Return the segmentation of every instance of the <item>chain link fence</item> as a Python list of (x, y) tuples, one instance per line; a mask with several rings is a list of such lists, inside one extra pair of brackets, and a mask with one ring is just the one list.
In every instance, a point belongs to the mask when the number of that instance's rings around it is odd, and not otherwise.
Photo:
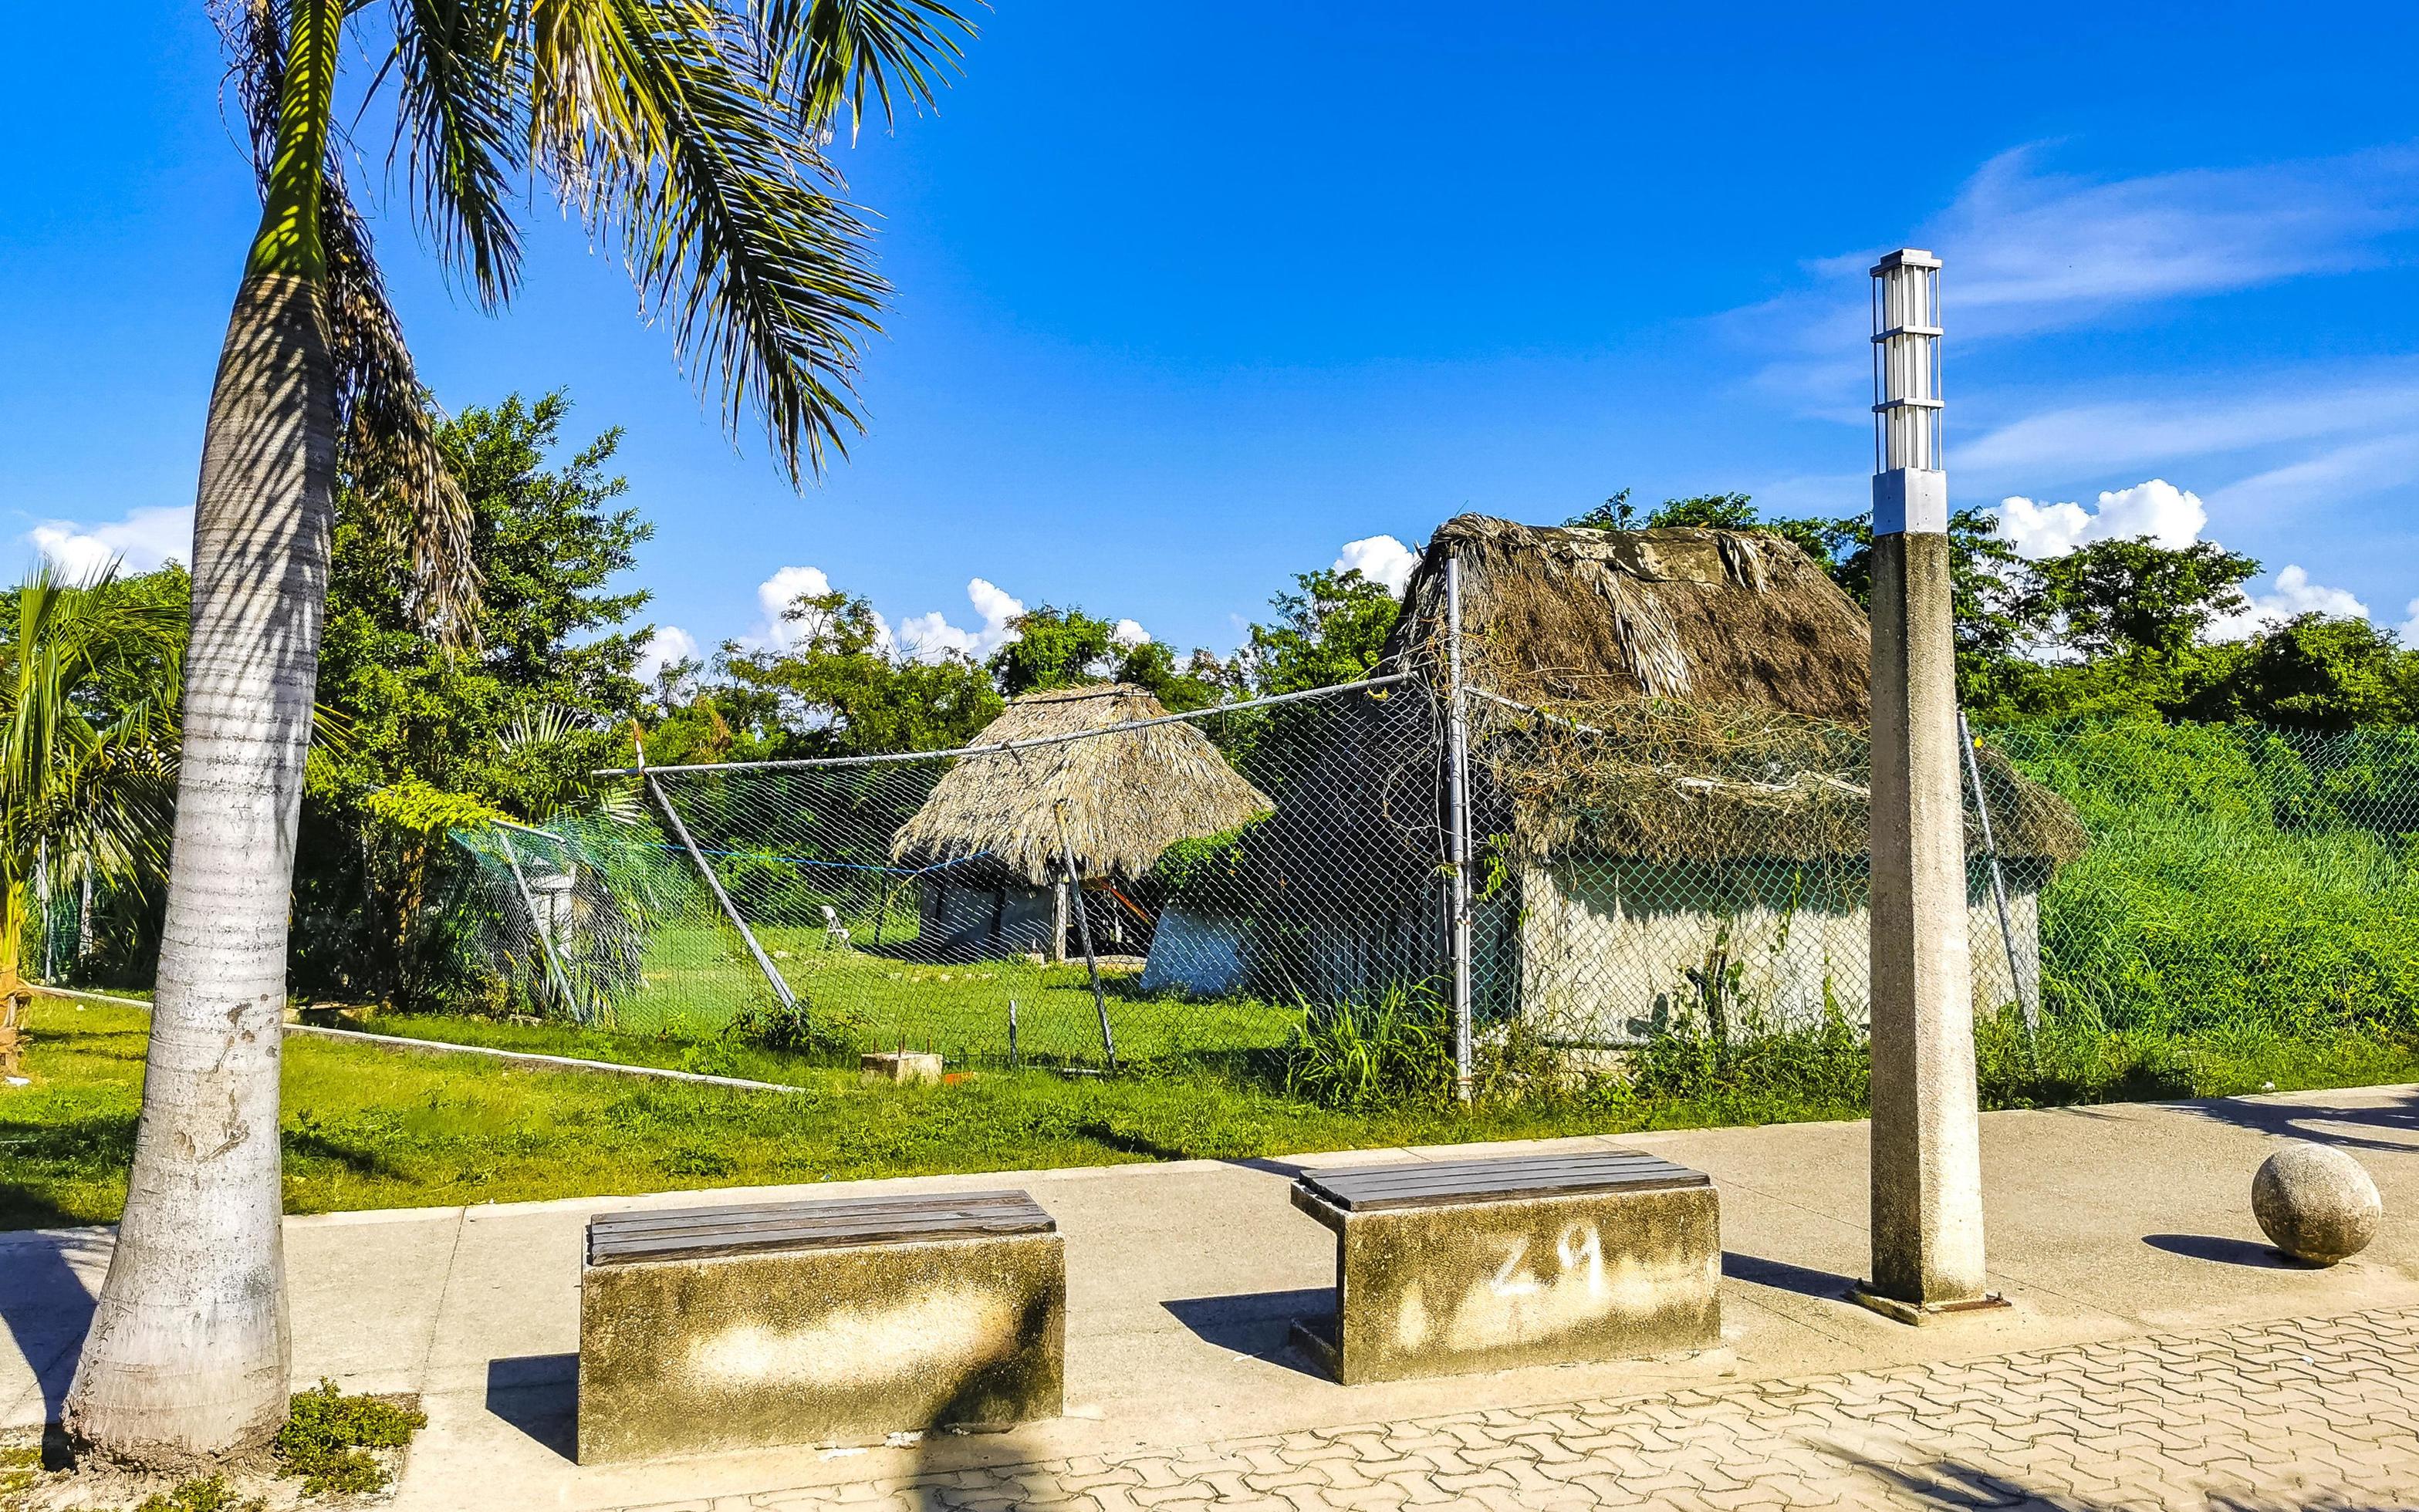
[[(1342, 1004), (1396, 1013), (1441, 1006), (1450, 984), (1447, 710), (1425, 680), (1409, 678), (1164, 719), (1132, 690), (1084, 688), (1016, 702), (976, 750), (926, 756), (647, 771), (636, 812), (455, 835), (479, 860), (492, 959), (542, 1010), (630, 1031), (702, 1035), (732, 1030), (816, 1052), (929, 1047), (955, 1063), (1147, 1066), (1268, 1053)], [(1984, 729), (1966, 771), (1967, 924), (1977, 1011), (2121, 1031), (2412, 1021), (2419, 987), (2419, 733), (2109, 724)], [(1472, 1006), (1482, 1047), (1515, 1038), (1582, 1058), (1679, 1033), (1732, 1039), (1867, 1019), (1867, 744), (1862, 731), (1812, 720), (1656, 703), (1541, 710), (1473, 689), (1467, 697)]]

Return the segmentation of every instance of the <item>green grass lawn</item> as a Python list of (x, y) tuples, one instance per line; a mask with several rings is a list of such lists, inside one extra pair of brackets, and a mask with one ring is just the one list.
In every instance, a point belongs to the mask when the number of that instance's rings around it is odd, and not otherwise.
[[(1330, 1111), (1240, 1081), (1206, 1075), (1069, 1078), (1045, 1071), (979, 1073), (949, 1086), (908, 1089), (861, 1083), (855, 1074), (739, 1046), (470, 1019), (386, 1016), (375, 1021), (377, 1031), (699, 1070), (798, 1085), (803, 1093), (757, 1093), (635, 1080), (607, 1074), (525, 1070), (478, 1058), (421, 1055), (313, 1037), (290, 1039), (285, 1049), (284, 1133), (287, 1211), (300, 1213), (991, 1169), (1031, 1168), (1196, 1156), (1235, 1157), (1309, 1150), (1580, 1131), (1606, 1122), (1565, 1113), (1512, 1110), (1471, 1117), (1413, 1110), (1362, 1118)], [(33, 1009), (28, 1087), (0, 1092), (0, 1227), (110, 1221), (119, 1212), (138, 1107), (147, 1016), (143, 1010), (40, 1000)]]
[[(757, 924), (755, 934), (793, 993), (847, 1026), (861, 1048), (933, 1048), (955, 1063), (1003, 1066), (1007, 1061), (1009, 1004), (1016, 1002), (1020, 1055), (1042, 1062), (1098, 1066), (1103, 1059), (1099, 1013), (1082, 960), (1046, 966), (1025, 957), (935, 964), (853, 947), (831, 948), (822, 929)], [(692, 922), (658, 926), (648, 939), (640, 989), (615, 1010), (614, 1026), (627, 1032), (710, 1038), (743, 1007), (771, 1002), (769, 987), (734, 931)], [(1198, 1001), (1140, 994), (1136, 967), (1114, 965), (1103, 972), (1103, 987), (1120, 1058), (1144, 1062), (1210, 1059), (1281, 1047), (1299, 1009), (1248, 999)]]
[[(1710, 1074), (1657, 1072), (1645, 1089), (1604, 1089), (1592, 1097), (1456, 1111), (1412, 1107), (1345, 1114), (1287, 1096), (1237, 1062), (1165, 1061), (1161, 1074), (1111, 1078), (980, 1070), (950, 1085), (917, 1089), (862, 1084), (853, 1073), (741, 1046), (449, 1016), (382, 1016), (378, 1032), (730, 1075), (798, 1086), (800, 1093), (748, 1092), (582, 1072), (525, 1070), (480, 1058), (417, 1054), (312, 1036), (286, 1045), (284, 1125), (286, 1208), (301, 1213), (1195, 1157), (1236, 1158), (1363, 1147), (1860, 1116), (1862, 1087), (1853, 1059), (1818, 1065), (1785, 1045)], [(109, 1221), (119, 1213), (138, 1107), (147, 1019), (145, 1010), (42, 1000), (33, 1008), (28, 1088), (0, 1090), (0, 1228)], [(2352, 1034), (2288, 1044), (2262, 1036), (2183, 1040), (2069, 1034), (2026, 1051), (1985, 1029), (1984, 1098), (1991, 1107), (2196, 1094), (2419, 1080), (2419, 1052), (2404, 1043)]]

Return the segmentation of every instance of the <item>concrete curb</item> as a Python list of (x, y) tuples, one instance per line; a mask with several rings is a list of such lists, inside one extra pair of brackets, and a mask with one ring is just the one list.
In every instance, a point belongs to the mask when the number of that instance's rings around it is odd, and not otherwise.
[[(801, 1094), (809, 1090), (797, 1086), (663, 1068), (589, 1060), (300, 1024), (285, 1025), (286, 1034), (371, 1045), (408, 1052), (474, 1055), (541, 1068), (631, 1076), (735, 1090)], [(36, 985), (37, 995), (111, 1005), (150, 1009), (153, 1005), (146, 1000)]]

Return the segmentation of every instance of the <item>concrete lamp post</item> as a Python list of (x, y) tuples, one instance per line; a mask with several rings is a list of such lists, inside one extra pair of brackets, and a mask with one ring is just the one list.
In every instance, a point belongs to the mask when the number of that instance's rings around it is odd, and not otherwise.
[(1911, 1324), (2004, 1303), (1986, 1291), (1954, 652), (1948, 496), (1941, 457), (1939, 260), (1913, 249), (1890, 252), (1872, 268), (1875, 444), (1872, 580), (1871, 1035), (1871, 1278), (1854, 1290), (1856, 1301)]

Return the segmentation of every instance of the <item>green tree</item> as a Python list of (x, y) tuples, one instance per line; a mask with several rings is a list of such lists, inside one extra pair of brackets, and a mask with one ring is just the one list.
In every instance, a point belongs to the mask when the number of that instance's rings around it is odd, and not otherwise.
[(2246, 606), (2240, 585), (2259, 571), (2259, 562), (2204, 541), (2180, 548), (2166, 548), (2145, 537), (2092, 542), (2065, 555), (2034, 563), (2026, 607), (2039, 621), (2050, 625), (2058, 642), (2088, 659), (2134, 652), (2174, 658), (2196, 643), (2217, 619)]
[(1011, 698), (1026, 693), (1102, 681), (1125, 682), (1144, 688), (1173, 712), (1203, 708), (1221, 700), (1224, 671), (1213, 659), (1199, 651), (1180, 668), (1172, 649), (1156, 641), (1129, 642), (1118, 638), (1115, 624), (1072, 607), (1061, 608), (1044, 603), (1015, 618), (1009, 623), (1013, 634), (986, 663), (1002, 695)]
[[(593, 769), (626, 759), (626, 723), (639, 710), (644, 690), (632, 675), (645, 632), (629, 624), (649, 599), (644, 590), (612, 591), (653, 530), (633, 509), (616, 506), (627, 485), (609, 471), (620, 434), (611, 430), (555, 465), (569, 402), (561, 393), (466, 410), (437, 435), (470, 505), (469, 541), (485, 572), (482, 646), (472, 654), (430, 639), (413, 614), (414, 579), (354, 501), (351, 479), (340, 496), (320, 675), (321, 704), (342, 716), (348, 735), (342, 750), (314, 765), (307, 786), (296, 881), (292, 979), (300, 989), (428, 1008), (463, 989), (457, 924), (440, 909), (455, 867), (443, 831), (391, 825), (373, 807), (372, 795), (405, 782), (475, 799), (491, 808), (534, 821)], [(543, 726), (549, 739), (513, 738)]]
[[(285, 1292), (279, 1239), (279, 1056), (295, 840), (318, 664), (340, 435), (370, 503), (417, 565), (415, 609), (437, 633), (468, 638), (477, 619), (466, 497), (450, 473), (344, 176), (362, 160), (393, 163), (441, 261), (485, 306), (509, 301), (522, 272), (518, 209), (535, 179), (625, 260), (641, 299), (702, 380), (719, 387), (727, 423), (753, 408), (793, 480), (817, 467), (856, 422), (849, 385), (884, 290), (821, 144), (872, 105), (929, 99), (964, 28), (940, 0), (509, 0), (464, 5), (404, 0), (377, 15), (343, 0), (251, 0), (220, 8), (263, 199), (209, 402), (196, 503), (192, 623), (174, 855), (129, 1203), (64, 1413), (69, 1432), (100, 1456), (163, 1467), (212, 1459), (268, 1442), (287, 1412)], [(336, 74), (347, 56), (360, 57), (397, 123), (391, 152), (355, 152), (335, 121)]]
[(1277, 614), (1272, 623), (1253, 623), (1240, 662), (1250, 695), (1267, 696), (1364, 680), (1375, 673), (1386, 637), (1399, 613), (1400, 603), (1394, 592), (1349, 568), (1296, 574), (1294, 591), (1276, 593), (1269, 602)]
[(2330, 618), (2313, 613), (2297, 617), (2239, 646), (2206, 649), (2202, 680), (2164, 712), (2196, 720), (2233, 721), (2326, 730), (2419, 722), (2419, 652), (2403, 649), (2391, 634), (2355, 618)]
[[(966, 744), (997, 714), (1002, 704), (985, 669), (958, 652), (919, 659), (893, 644), (867, 600), (836, 591), (800, 597), (784, 613), (793, 635), (782, 647), (750, 651), (727, 648), (724, 659), (729, 689), (763, 735), (756, 749), (776, 749), (784, 756), (809, 757), (947, 749)], [(651, 738), (650, 759), (659, 759)]]

